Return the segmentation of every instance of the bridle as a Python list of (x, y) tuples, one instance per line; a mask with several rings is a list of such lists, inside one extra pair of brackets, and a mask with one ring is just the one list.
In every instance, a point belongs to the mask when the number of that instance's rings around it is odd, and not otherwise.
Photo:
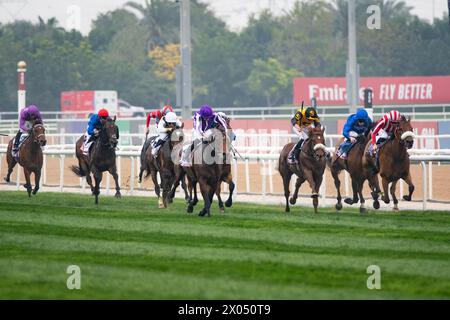
[[(41, 124), (35, 124), (32, 129), (32, 133), (34, 138), (34, 142), (39, 144), (39, 138), (43, 136), (45, 137), (45, 127)], [(40, 128), (42, 129), (42, 133), (41, 133), (37, 135), (35, 133), (35, 129), (39, 129)]]

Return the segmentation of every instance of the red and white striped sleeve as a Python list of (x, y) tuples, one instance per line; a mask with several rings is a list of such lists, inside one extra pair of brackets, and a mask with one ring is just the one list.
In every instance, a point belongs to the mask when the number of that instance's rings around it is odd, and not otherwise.
[(372, 133), (372, 144), (375, 144), (376, 142), (376, 136), (378, 133), (382, 128), (385, 129), (385, 128), (389, 121), (388, 122), (388, 118), (385, 114), (378, 122), (374, 129)]

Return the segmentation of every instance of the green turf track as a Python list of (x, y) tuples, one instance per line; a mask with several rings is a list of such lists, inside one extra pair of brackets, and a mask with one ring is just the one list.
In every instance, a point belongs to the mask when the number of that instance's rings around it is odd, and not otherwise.
[[(178, 201), (167, 210), (157, 210), (156, 198), (125, 197), (119, 200), (101, 195), (99, 208), (93, 204), (93, 198), (88, 195), (41, 193), (30, 199), (22, 192), (2, 192), (0, 194), (0, 299), (83, 299), (337, 299), (359, 299), (450, 298), (450, 212), (370, 212), (363, 217), (355, 210), (346, 210), (339, 214), (332, 210), (321, 209), (319, 214), (313, 214), (310, 208), (294, 207), (290, 214), (285, 214), (281, 207), (237, 203), (223, 215), (219, 213), (215, 201), (211, 218), (200, 218), (195, 214), (185, 214), (183, 202)], [(68, 290), (66, 268), (73, 264), (81, 267), (81, 290)], [(374, 264), (381, 268), (381, 290), (367, 290), (367, 267)]]

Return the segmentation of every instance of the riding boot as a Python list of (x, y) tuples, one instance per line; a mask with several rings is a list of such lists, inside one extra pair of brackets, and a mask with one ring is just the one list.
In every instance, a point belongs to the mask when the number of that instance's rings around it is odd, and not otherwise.
[(19, 130), (17, 134), (16, 135), (14, 142), (13, 148), (13, 152), (17, 152), (19, 147), (20, 139), (20, 138), (22, 134), (23, 133)]
[(294, 148), (294, 150), (292, 150), (289, 156), (288, 161), (291, 163), (296, 163), (298, 160), (299, 155), (301, 150), (301, 146), (302, 146), (304, 140), (302, 139), (300, 139), (297, 143)]
[(160, 148), (160, 147), (164, 142), (164, 140), (162, 139), (160, 139), (156, 141), (155, 144), (152, 149), (152, 154), (154, 158), (157, 158), (158, 152)]

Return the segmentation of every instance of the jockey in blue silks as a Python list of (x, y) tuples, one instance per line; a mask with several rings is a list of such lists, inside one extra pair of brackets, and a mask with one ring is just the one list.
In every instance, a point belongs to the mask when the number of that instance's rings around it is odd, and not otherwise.
[(356, 142), (356, 138), (360, 135), (365, 135), (368, 131), (372, 124), (372, 121), (365, 109), (359, 108), (356, 113), (349, 116), (345, 125), (343, 129), (343, 136), (346, 138), (343, 143), (339, 146), (337, 153), (338, 157), (343, 159), (347, 159), (347, 155), (352, 146)]

